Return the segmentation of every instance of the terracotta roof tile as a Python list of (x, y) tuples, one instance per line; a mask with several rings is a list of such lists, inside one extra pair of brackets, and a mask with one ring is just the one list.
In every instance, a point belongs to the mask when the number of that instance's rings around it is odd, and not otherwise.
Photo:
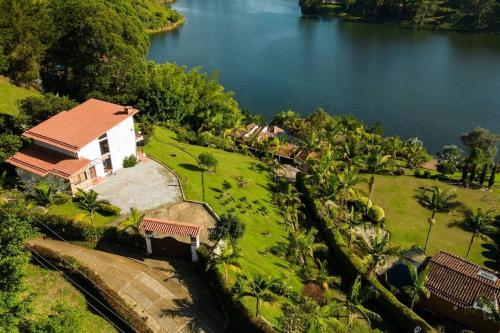
[(49, 149), (33, 144), (8, 159), (7, 162), (15, 166), (41, 176), (45, 176), (50, 173), (67, 179), (88, 166), (90, 160), (83, 158), (78, 159)]
[(198, 237), (200, 231), (203, 227), (203, 225), (193, 224), (174, 221), (167, 221), (159, 219), (153, 218), (143, 218), (139, 226), (140, 231), (141, 230), (157, 232), (171, 235), (184, 236), (194, 237)]
[(23, 135), (27, 137), (41, 141), (72, 152), (76, 152), (92, 141), (100, 136), (116, 125), (139, 111), (132, 108), (130, 113), (125, 112), (125, 107), (120, 105), (110, 103), (94, 99), (91, 99), (68, 111), (62, 112), (26, 131)]
[[(485, 296), (493, 300), (499, 300), (500, 296), (500, 280), (498, 272), (479, 266), (455, 256), (441, 251), (432, 258), (429, 263), (430, 267), (428, 279), (426, 285), (430, 292), (435, 295), (452, 303), (461, 308), (467, 308), (473, 306), (474, 302), (478, 296)], [(479, 275), (480, 270), (485, 272), (496, 278), (490, 279)]]

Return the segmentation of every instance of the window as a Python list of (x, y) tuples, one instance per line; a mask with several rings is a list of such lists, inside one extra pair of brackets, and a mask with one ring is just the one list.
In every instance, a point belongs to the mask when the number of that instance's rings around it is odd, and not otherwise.
[(110, 152), (108, 140), (106, 132), (98, 138), (101, 154), (101, 156), (108, 154)]
[(112, 158), (108, 157), (103, 160), (103, 162), (104, 168), (106, 172), (109, 171), (113, 169), (111, 159)]
[(73, 184), (77, 184), (81, 183), (86, 180), (87, 180), (87, 173), (85, 172), (83, 172), (73, 177)]

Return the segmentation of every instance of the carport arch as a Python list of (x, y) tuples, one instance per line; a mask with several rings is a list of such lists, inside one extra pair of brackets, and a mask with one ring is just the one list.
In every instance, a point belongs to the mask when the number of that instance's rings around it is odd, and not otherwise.
[(155, 238), (155, 234), (161, 234), (169, 236), (175, 236), (190, 237), (191, 245), (191, 258), (193, 262), (197, 262), (198, 260), (197, 250), (199, 246), (199, 235), (203, 225), (188, 223), (173, 221), (169, 221), (153, 218), (143, 218), (139, 226), (139, 230), (143, 231), (145, 237), (148, 256), (152, 254), (152, 249), (151, 238)]

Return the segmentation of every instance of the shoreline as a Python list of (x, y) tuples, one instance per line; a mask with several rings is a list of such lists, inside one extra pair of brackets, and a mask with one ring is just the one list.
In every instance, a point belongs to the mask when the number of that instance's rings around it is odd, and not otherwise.
[(154, 34), (166, 32), (174, 30), (178, 28), (184, 24), (186, 20), (186, 19), (183, 15), (177, 22), (171, 23), (165, 26), (155, 29), (146, 29), (146, 33), (149, 34)]

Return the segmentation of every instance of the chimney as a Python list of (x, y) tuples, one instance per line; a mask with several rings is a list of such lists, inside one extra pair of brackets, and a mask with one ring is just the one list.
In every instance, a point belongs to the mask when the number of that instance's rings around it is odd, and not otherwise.
[(128, 115), (131, 115), (133, 112), (133, 108), (130, 106), (125, 106), (124, 109), (124, 113)]

